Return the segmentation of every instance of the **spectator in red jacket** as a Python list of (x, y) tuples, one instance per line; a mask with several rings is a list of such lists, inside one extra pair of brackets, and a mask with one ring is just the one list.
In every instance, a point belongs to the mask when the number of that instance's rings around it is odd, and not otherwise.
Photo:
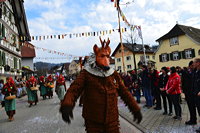
[(167, 94), (169, 94), (171, 98), (172, 102), (174, 106), (175, 112), (175, 116), (172, 118), (179, 120), (181, 120), (181, 111), (182, 113), (181, 109), (180, 102), (179, 98), (180, 100), (181, 89), (180, 84), (181, 86), (181, 81), (180, 77), (176, 71), (176, 68), (175, 67), (171, 67), (170, 70), (171, 75), (170, 75), (165, 89), (166, 89)]

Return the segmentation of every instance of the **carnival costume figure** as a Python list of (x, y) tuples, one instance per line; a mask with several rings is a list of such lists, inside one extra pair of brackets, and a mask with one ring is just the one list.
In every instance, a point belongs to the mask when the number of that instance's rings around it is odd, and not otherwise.
[(111, 51), (109, 46), (110, 40), (106, 41), (102, 41), (100, 37), (102, 47), (100, 48), (95, 44), (93, 48), (95, 54), (89, 57), (88, 60), (80, 74), (74, 82), (70, 86), (67, 92), (61, 105), (60, 112), (62, 113), (62, 117), (65, 122), (70, 123), (73, 116), (73, 109), (78, 98), (84, 90), (84, 97), (82, 115), (85, 121), (86, 131), (88, 133), (119, 133), (119, 124), (118, 101), (118, 94), (134, 116), (134, 120), (137, 120), (137, 123), (140, 123), (142, 119), (142, 115), (139, 107), (137, 103), (134, 98), (129, 91), (124, 85), (120, 76), (114, 69), (109, 66), (110, 62), (109, 62)]
[(47, 88), (45, 86), (45, 80), (44, 76), (40, 76), (39, 81), (40, 88), (39, 88), (41, 96), (43, 97), (43, 100), (47, 99), (46, 98), (47, 92)]
[(34, 102), (36, 106), (38, 101), (37, 90), (38, 90), (37, 87), (37, 82), (35, 78), (33, 77), (35, 76), (31, 76), (27, 82), (26, 83), (27, 90), (28, 100), (29, 105), (30, 103), (29, 107), (31, 107), (33, 104)]
[(54, 85), (54, 81), (52, 77), (52, 75), (49, 75), (47, 78), (46, 84), (47, 90), (47, 95), (49, 98), (49, 99), (53, 97), (53, 91)]
[(61, 102), (64, 98), (64, 96), (66, 92), (66, 88), (64, 76), (63, 78), (62, 74), (60, 74), (56, 82), (56, 86), (55, 91), (58, 96), (58, 97), (60, 100)]
[(13, 80), (12, 77), (7, 77), (6, 79), (6, 83), (4, 85), (2, 90), (2, 94), (6, 95), (5, 96), (5, 110), (8, 116), (9, 121), (13, 121), (14, 119), (14, 114), (16, 113), (15, 109), (16, 111), (16, 98), (15, 100), (16, 96), (17, 90)]

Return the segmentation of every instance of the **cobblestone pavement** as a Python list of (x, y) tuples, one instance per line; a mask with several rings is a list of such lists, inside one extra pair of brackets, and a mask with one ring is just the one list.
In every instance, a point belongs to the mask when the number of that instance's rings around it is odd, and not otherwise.
[[(139, 125), (134, 123), (132, 114), (131, 114), (120, 99), (119, 100), (119, 106), (118, 104), (120, 114), (121, 116), (133, 124), (139, 129), (146, 133), (195, 133), (195, 131), (200, 125), (200, 123), (194, 126), (187, 126), (183, 123), (189, 119), (189, 114), (187, 105), (185, 100), (183, 98), (183, 103), (181, 104), (182, 110), (182, 120), (175, 120), (172, 118), (173, 116), (162, 115), (163, 111), (164, 110), (154, 110), (153, 107), (149, 109), (148, 109), (145, 107), (143, 107), (145, 102), (144, 98), (142, 96), (142, 100), (141, 104), (140, 104), (143, 116), (143, 120), (142, 121)], [(173, 111), (174, 113), (174, 110)]]

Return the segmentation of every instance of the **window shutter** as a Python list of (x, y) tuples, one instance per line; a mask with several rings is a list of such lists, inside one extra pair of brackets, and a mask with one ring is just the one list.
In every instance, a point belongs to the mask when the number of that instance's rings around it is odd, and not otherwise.
[(186, 59), (185, 52), (185, 51), (180, 52), (182, 53), (182, 58), (185, 59)]
[(162, 55), (159, 55), (159, 61), (162, 62), (163, 62), (162, 59)]
[(16, 70), (17, 66), (17, 59), (18, 58), (14, 57), (14, 67)]
[(181, 52), (178, 52), (178, 56), (179, 54), (178, 58), (179, 60), (182, 59), (182, 55)]
[(196, 57), (195, 56), (195, 49), (191, 49), (192, 54), (192, 58)]
[(3, 24), (2, 25), (2, 37), (5, 37), (5, 28)]
[(21, 60), (19, 58), (19, 69), (21, 69)]
[(0, 34), (2, 37), (2, 24), (0, 22)]
[(5, 66), (6, 64), (6, 59), (5, 54), (6, 53), (2, 52), (2, 65)]
[(173, 60), (173, 53), (170, 53), (170, 60)]
[(2, 55), (0, 50), (0, 66), (2, 66)]
[(165, 54), (167, 55), (167, 61), (169, 61), (169, 54)]
[(0, 8), (0, 18), (2, 18), (2, 8)]

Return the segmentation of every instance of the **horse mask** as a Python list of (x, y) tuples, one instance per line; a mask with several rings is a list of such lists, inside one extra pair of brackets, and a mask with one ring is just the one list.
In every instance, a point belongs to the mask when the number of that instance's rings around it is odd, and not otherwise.
[(106, 43), (105, 39), (103, 42), (100, 37), (100, 40), (102, 47), (100, 48), (95, 44), (93, 48), (93, 50), (96, 56), (96, 62), (97, 66), (101, 68), (102, 70), (106, 71), (110, 69), (109, 64), (110, 66), (110, 58), (111, 50), (109, 46), (110, 42), (109, 37)]

